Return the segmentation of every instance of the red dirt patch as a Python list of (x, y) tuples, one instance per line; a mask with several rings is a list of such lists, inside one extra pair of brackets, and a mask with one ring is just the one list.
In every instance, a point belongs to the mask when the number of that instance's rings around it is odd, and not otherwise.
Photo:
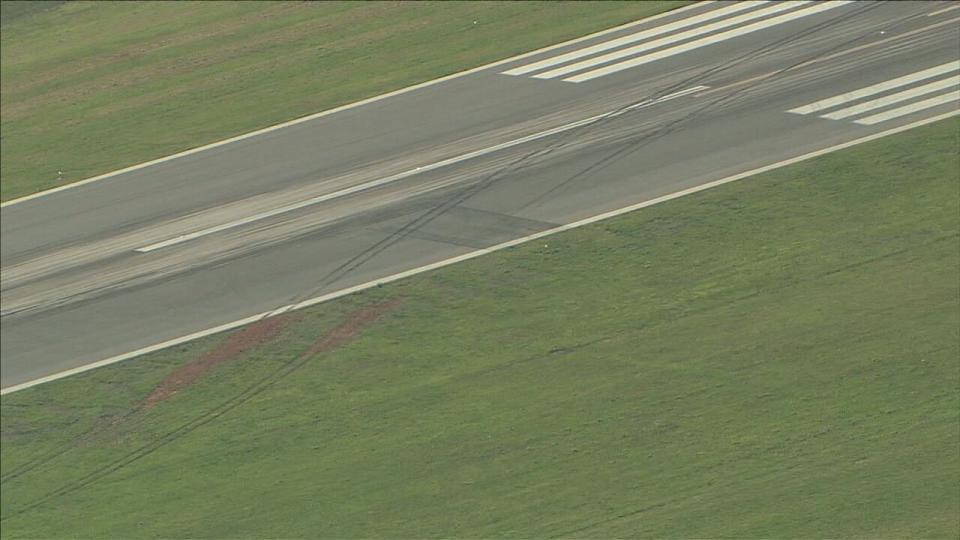
[[(300, 316), (286, 314), (265, 319), (244, 328), (231, 335), (213, 350), (178, 368), (167, 376), (142, 403), (140, 409), (147, 409), (169, 398), (190, 385), (221, 363), (233, 360), (252, 349), (273, 340), (284, 328)], [(304, 360), (316, 354), (338, 348), (356, 339), (364, 328), (373, 323), (401, 302), (398, 298), (358, 309), (350, 313), (345, 321), (317, 340), (298, 357)]]
[(219, 364), (235, 359), (248, 351), (273, 339), (287, 326), (298, 317), (291, 315), (280, 315), (265, 319), (244, 328), (232, 334), (214, 349), (205, 353), (195, 360), (178, 368), (168, 375), (151, 393), (143, 402), (142, 408), (147, 409), (162, 401), (171, 397), (184, 388), (192, 384)]
[(342, 346), (356, 339), (362, 330), (377, 320), (400, 303), (400, 299), (392, 299), (358, 309), (349, 314), (346, 320), (315, 342), (302, 354), (302, 358), (307, 358), (321, 352), (329, 351)]

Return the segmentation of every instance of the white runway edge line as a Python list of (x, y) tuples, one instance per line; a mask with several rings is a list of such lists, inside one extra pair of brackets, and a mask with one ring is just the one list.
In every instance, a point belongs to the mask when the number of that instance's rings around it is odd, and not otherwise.
[(702, 85), (680, 91), (655, 99), (643, 101), (623, 109), (593, 116), (544, 131), (464, 154), (396, 174), (297, 202), (264, 212), (176, 237), (135, 249), (136, 252), (147, 253), (248, 224), (320, 203), (376, 188), (419, 174), (434, 170), (561, 133), (586, 125), (603, 118), (613, 118), (629, 111), (650, 106), (710, 88)]
[(798, 114), (812, 114), (850, 102), (921, 81), (929, 79), (954, 71), (960, 70), (960, 60), (956, 60), (910, 74), (824, 99), (791, 109), (787, 112)]
[(768, 0), (762, 1), (748, 1), (738, 2), (710, 11), (626, 36), (545, 59), (501, 72), (508, 75), (523, 75), (535, 71), (622, 46), (626, 45), (709, 21), (761, 5), (770, 4)]
[(4, 395), (109, 365), (215, 334), (234, 329), (270, 316), (306, 308), (354, 293), (468, 260), (565, 231), (577, 228), (634, 211), (783, 167), (908, 130), (958, 115), (960, 111), (954, 111), (921, 120), (775, 163), (664, 196), (601, 214), (565, 225), (444, 260), (334, 292), (258, 314), (134, 351), (2, 389), (0, 395)]
[(547, 52), (665, 18), (716, 3), (719, 0), (703, 0), (689, 5), (563, 42), (459, 72), (337, 107), (308, 115), (180, 152), (141, 163), (75, 182), (1, 203), (0, 208), (9, 206), (77, 187), (176, 159), (257, 136), (361, 106), (404, 94), (423, 88), (513, 62)]
[(796, 2), (785, 2), (770, 4), (761, 9), (752, 11), (741, 15), (698, 27), (623, 49), (544, 72), (533, 76), (534, 78), (545, 79), (554, 78), (602, 64), (610, 62), (676, 43), (712, 33), (712, 32), (757, 19), (761, 19), (780, 12), (793, 9), (810, 4), (812, 0), (805, 0)]
[[(832, 0), (818, 3), (814, 5), (784, 14), (696, 40), (653, 52), (645, 55), (620, 62), (566, 78), (561, 80), (578, 83), (584, 82), (656, 61), (751, 33), (769, 28), (791, 21), (816, 14), (852, 3), (855, 0)], [(790, 1), (784, 4), (791, 5)]]

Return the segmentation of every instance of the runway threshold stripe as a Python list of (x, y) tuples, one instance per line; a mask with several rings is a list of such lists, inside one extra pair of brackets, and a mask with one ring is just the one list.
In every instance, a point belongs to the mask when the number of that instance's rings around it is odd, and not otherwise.
[(943, 95), (937, 96), (921, 101), (910, 104), (874, 115), (863, 118), (855, 121), (855, 123), (863, 125), (872, 125), (925, 110), (934, 107), (951, 103), (960, 105), (960, 91), (955, 91)]
[(577, 83), (587, 81), (672, 56), (718, 43), (730, 39), (765, 29), (798, 19), (836, 8), (850, 3), (854, 0), (842, 0), (819, 3), (800, 10), (791, 12), (762, 21), (716, 34), (697, 40), (604, 67), (584, 73), (563, 79), (564, 81)]
[(946, 89), (960, 87), (960, 75), (919, 86), (868, 101), (863, 103), (838, 110), (822, 116), (824, 118), (839, 120), (905, 101)]
[(633, 34), (567, 53), (545, 59), (502, 72), (509, 75), (522, 75), (587, 56), (633, 43), (719, 18), (758, 6), (771, 3), (767, 1), (752, 0), (752, 1), (739, 2), (695, 16), (683, 19)]
[(812, 114), (850, 102), (921, 81), (954, 71), (960, 70), (960, 60), (953, 61), (920, 71), (853, 91), (841, 94), (792, 109), (787, 112), (798, 114)]
[(534, 78), (545, 79), (555, 78), (617, 60), (684, 41), (720, 30), (787, 10), (795, 9), (800, 6), (810, 4), (810, 0), (798, 2), (785, 2), (773, 4), (758, 10), (695, 28), (687, 31), (674, 34), (638, 45), (572, 64), (561, 67), (533, 76)]

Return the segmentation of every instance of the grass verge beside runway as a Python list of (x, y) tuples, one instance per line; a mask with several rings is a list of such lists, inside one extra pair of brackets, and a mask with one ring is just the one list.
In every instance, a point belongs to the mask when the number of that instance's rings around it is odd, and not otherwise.
[(2, 534), (6, 537), (773, 537), (956, 538), (960, 516), (960, 363), (958, 120), (952, 119), (305, 310), (280, 324), (212, 338), (6, 396), (2, 402)]
[(354, 2), (137, 2), (3, 3), (0, 80), (2, 128), (0, 168), (0, 198), (7, 200), (390, 91), (651, 15), (687, 3), (680, 1), (648, 2), (422, 2), (418, 3)]

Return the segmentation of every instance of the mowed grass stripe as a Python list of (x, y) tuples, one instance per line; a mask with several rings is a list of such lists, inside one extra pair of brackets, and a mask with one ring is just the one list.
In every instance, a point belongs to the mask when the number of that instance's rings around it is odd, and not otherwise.
[[(167, 374), (227, 339), (216, 337), (6, 396), (2, 404), (2, 467), (8, 471), (65, 446), (95, 425), (94, 434), (56, 458), (2, 485), (3, 535), (43, 537), (760, 537), (955, 538), (960, 516), (960, 397), (960, 289), (959, 121), (951, 119), (610, 220), (305, 310), (277, 339), (222, 365), (176, 395), (119, 423)], [(323, 353), (221, 417), (87, 486), (21, 513), (30, 503), (219, 407), (302, 353), (359, 308), (400, 301), (349, 343)]]
[(0, 197), (6, 200), (107, 172), (418, 83), (638, 19), (687, 3), (682, 1), (649, 2), (575, 2), (555, 4), (536, 2), (314, 2), (151, 2), (119, 3), (73, 2), (5, 22), (0, 42), (0, 90), (2, 94), (2, 144)]

